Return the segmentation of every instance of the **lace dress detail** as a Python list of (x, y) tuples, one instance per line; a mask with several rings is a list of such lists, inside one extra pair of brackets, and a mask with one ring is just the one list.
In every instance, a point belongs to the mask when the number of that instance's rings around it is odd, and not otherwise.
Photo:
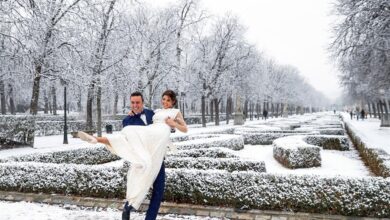
[(131, 166), (127, 174), (127, 187), (126, 198), (130, 204), (137, 210), (145, 198), (159, 171), (165, 155), (166, 154), (167, 146), (171, 144), (169, 136), (170, 136), (170, 127), (164, 122), (168, 117), (175, 119), (179, 111), (178, 109), (156, 109), (153, 118), (153, 124), (146, 126), (127, 126), (123, 128), (119, 135), (107, 136), (111, 146), (106, 146), (110, 151), (125, 160), (131, 162)]

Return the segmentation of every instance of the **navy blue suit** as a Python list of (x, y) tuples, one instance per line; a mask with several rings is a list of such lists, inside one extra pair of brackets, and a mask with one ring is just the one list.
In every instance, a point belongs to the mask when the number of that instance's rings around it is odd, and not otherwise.
[[(143, 112), (132, 116), (129, 115), (124, 118), (122, 122), (123, 127), (128, 126), (137, 126), (137, 125), (141, 126), (145, 125), (149, 125), (153, 123), (152, 118), (154, 114), (154, 112), (153, 111), (148, 109), (144, 109)], [(147, 124), (145, 124), (143, 120), (141, 118), (141, 114), (144, 113), (146, 117)]]
[[(146, 220), (155, 220), (157, 216), (160, 205), (163, 198), (163, 196), (165, 185), (165, 169), (164, 162), (163, 162), (159, 172), (153, 184), (152, 197), (151, 196), (149, 207), (146, 214), (145, 219)], [(131, 116), (129, 115), (124, 118), (122, 122), (123, 127), (128, 126), (135, 126), (133, 125), (145, 126), (144, 122), (141, 118), (141, 114), (144, 113), (146, 117), (147, 124), (146, 125), (152, 124), (152, 120), (154, 113), (153, 111), (148, 109), (144, 109), (142, 113)], [(126, 201), (125, 207), (129, 205)]]

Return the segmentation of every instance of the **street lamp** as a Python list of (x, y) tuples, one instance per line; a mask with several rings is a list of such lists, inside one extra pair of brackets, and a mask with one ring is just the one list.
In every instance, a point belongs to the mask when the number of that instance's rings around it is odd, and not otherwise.
[(67, 100), (66, 95), (67, 91), (66, 82), (65, 80), (61, 79), (61, 84), (63, 84), (64, 88), (64, 125), (63, 129), (64, 131), (63, 144), (68, 144), (67, 126)]

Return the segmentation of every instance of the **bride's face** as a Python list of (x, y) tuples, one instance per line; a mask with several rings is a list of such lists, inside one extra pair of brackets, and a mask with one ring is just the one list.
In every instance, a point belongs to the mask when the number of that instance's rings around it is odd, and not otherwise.
[(162, 97), (162, 105), (164, 109), (171, 108), (173, 107), (173, 102), (172, 100), (169, 96), (165, 95)]

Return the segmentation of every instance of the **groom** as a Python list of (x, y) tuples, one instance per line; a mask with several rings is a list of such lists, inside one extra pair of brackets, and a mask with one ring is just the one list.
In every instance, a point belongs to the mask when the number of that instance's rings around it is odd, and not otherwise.
[[(152, 118), (155, 113), (151, 110), (144, 108), (144, 101), (142, 93), (138, 92), (131, 93), (130, 99), (131, 115), (126, 116), (122, 121), (123, 127), (128, 126), (133, 126), (135, 125), (140, 126), (144, 126), (152, 124)], [(163, 162), (159, 172), (153, 184), (152, 197), (151, 196), (149, 207), (146, 213), (145, 220), (152, 220), (156, 219), (161, 202), (163, 198), (164, 189), (165, 185), (165, 167)], [(130, 212), (133, 208), (131, 205), (130, 207), (127, 201), (122, 212), (122, 220), (130, 220)]]

